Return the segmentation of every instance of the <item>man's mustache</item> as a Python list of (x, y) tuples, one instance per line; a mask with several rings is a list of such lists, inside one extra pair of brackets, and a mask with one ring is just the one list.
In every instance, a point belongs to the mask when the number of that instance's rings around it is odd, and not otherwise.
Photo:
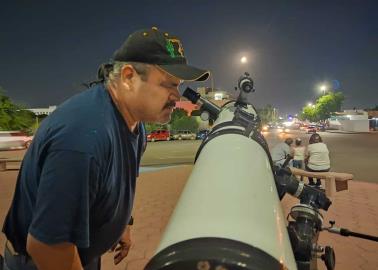
[(164, 109), (166, 109), (172, 107), (172, 108), (175, 107), (176, 103), (175, 101), (170, 101), (166, 103), (164, 107)]

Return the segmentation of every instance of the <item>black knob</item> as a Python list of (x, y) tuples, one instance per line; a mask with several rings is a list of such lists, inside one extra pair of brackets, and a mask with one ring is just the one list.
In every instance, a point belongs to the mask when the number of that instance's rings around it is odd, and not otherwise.
[(335, 223), (335, 221), (334, 220), (330, 220), (329, 222), (331, 225), (332, 227)]
[(326, 246), (325, 248), (325, 252), (322, 256), (321, 254), (321, 258), (324, 262), (327, 268), (327, 270), (333, 270), (335, 267), (335, 253), (332, 247)]

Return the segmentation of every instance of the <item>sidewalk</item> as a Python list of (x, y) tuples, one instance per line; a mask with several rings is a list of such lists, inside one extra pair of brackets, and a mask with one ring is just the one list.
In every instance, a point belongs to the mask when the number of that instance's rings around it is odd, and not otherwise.
[(351, 131), (335, 130), (327, 130), (323, 132), (333, 133), (346, 134), (377, 134), (378, 132), (378, 131), (373, 131), (361, 132)]
[[(119, 266), (114, 266), (113, 259), (114, 254), (108, 253), (103, 256), (102, 265), (104, 270), (122, 269), (133, 270), (142, 270), (144, 266), (153, 255), (162, 234), (191, 170), (192, 166), (181, 166), (162, 170), (142, 173), (138, 181), (136, 199), (134, 207), (134, 216), (135, 222), (133, 227), (132, 234), (134, 244), (127, 258)], [(349, 190), (337, 193), (332, 199), (333, 203), (328, 212), (324, 214), (325, 218), (324, 224), (328, 225), (328, 220), (336, 220), (336, 225), (355, 231), (368, 234), (378, 235), (378, 185), (364, 182), (350, 182)], [(341, 236), (322, 231), (320, 238), (320, 244), (333, 246), (336, 253), (336, 269), (349, 270), (373, 270), (378, 269), (378, 243), (360, 239)], [(12, 198), (17, 171), (0, 172), (0, 225), (2, 223)], [(287, 213), (292, 205), (299, 201), (286, 195), (283, 201), (284, 211)], [(4, 245), (4, 235), (0, 234), (0, 248), (2, 252)], [(319, 269), (326, 269), (321, 261)]]

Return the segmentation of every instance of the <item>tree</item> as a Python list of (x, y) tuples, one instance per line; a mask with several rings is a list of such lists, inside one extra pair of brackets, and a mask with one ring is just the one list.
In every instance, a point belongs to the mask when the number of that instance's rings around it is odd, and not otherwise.
[(337, 92), (335, 93), (331, 92), (331, 93), (322, 96), (318, 98), (315, 105), (309, 106), (304, 107), (301, 114), (301, 117), (303, 120), (306, 119), (310, 121), (315, 122), (328, 119), (331, 115), (333, 113), (341, 110), (341, 107), (345, 98), (341, 92)]
[(341, 110), (341, 107), (344, 100), (344, 95), (340, 92), (338, 92), (334, 93), (332, 92), (328, 94), (320, 97), (317, 101), (315, 106), (317, 118), (320, 120), (324, 120), (328, 119), (331, 115), (331, 113), (336, 112)]
[(378, 105), (375, 105), (375, 107), (367, 108), (366, 107), (365, 111), (378, 111)]
[(171, 117), (171, 121), (169, 122), (173, 122), (179, 119), (184, 117), (188, 117), (188, 113), (185, 109), (179, 108), (175, 108), (172, 113)]
[(312, 106), (308, 106), (304, 107), (302, 112), (300, 116), (301, 121), (302, 120), (306, 120), (306, 119), (312, 122), (316, 122), (317, 120), (316, 114), (315, 111), (315, 107), (313, 104)]
[(175, 108), (172, 113), (170, 122), (168, 124), (146, 123), (145, 124), (145, 128), (148, 133), (154, 130), (163, 129), (181, 130), (183, 129), (187, 130), (196, 131), (198, 128), (198, 123), (193, 117), (189, 117), (187, 111), (181, 108)]
[(192, 117), (188, 116), (188, 112), (185, 110), (181, 108), (175, 108), (173, 112), (171, 117), (170, 126), (172, 130), (189, 130), (193, 132), (195, 132), (198, 130), (199, 124), (194, 117)]
[(2, 90), (0, 87), (0, 130), (20, 130), (25, 131), (31, 134), (33, 124), (35, 123), (35, 114), (27, 110), (24, 106), (18, 105), (13, 103), (10, 98), (2, 94)]
[(149, 133), (152, 131), (162, 129), (168, 129), (167, 124), (150, 123), (145, 123), (145, 128), (148, 134)]
[(265, 124), (271, 122), (276, 122), (277, 120), (277, 110), (271, 105), (269, 104), (264, 107), (265, 108), (259, 109), (257, 110), (262, 123)]
[(171, 123), (171, 129), (174, 130), (189, 130), (192, 132), (196, 133), (198, 130), (199, 125), (197, 121), (194, 118), (190, 117), (183, 117), (181, 118), (180, 118)]

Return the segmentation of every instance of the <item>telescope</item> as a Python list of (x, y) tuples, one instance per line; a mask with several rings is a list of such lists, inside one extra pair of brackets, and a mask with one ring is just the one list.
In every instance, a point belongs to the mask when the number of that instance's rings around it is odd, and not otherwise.
[[(238, 81), (239, 96), (236, 100), (227, 102), (221, 108), (207, 100), (188, 87), (182, 95), (199, 106), (204, 119), (214, 121), (213, 127), (198, 149), (193, 168), (168, 224), (155, 254), (146, 266), (144, 270), (247, 270), (290, 269), (308, 270), (313, 269), (318, 257), (323, 258), (328, 270), (334, 269), (335, 257), (332, 247), (323, 248), (317, 245), (318, 234), (322, 229), (322, 216), (319, 210), (327, 210), (332, 203), (322, 191), (308, 186), (296, 179), (287, 168), (274, 166), (265, 140), (260, 131), (260, 120), (256, 110), (249, 101), (248, 95), (254, 92), (253, 79), (245, 72)], [(280, 201), (287, 192), (301, 201), (290, 210), (288, 225), (284, 216)]]

